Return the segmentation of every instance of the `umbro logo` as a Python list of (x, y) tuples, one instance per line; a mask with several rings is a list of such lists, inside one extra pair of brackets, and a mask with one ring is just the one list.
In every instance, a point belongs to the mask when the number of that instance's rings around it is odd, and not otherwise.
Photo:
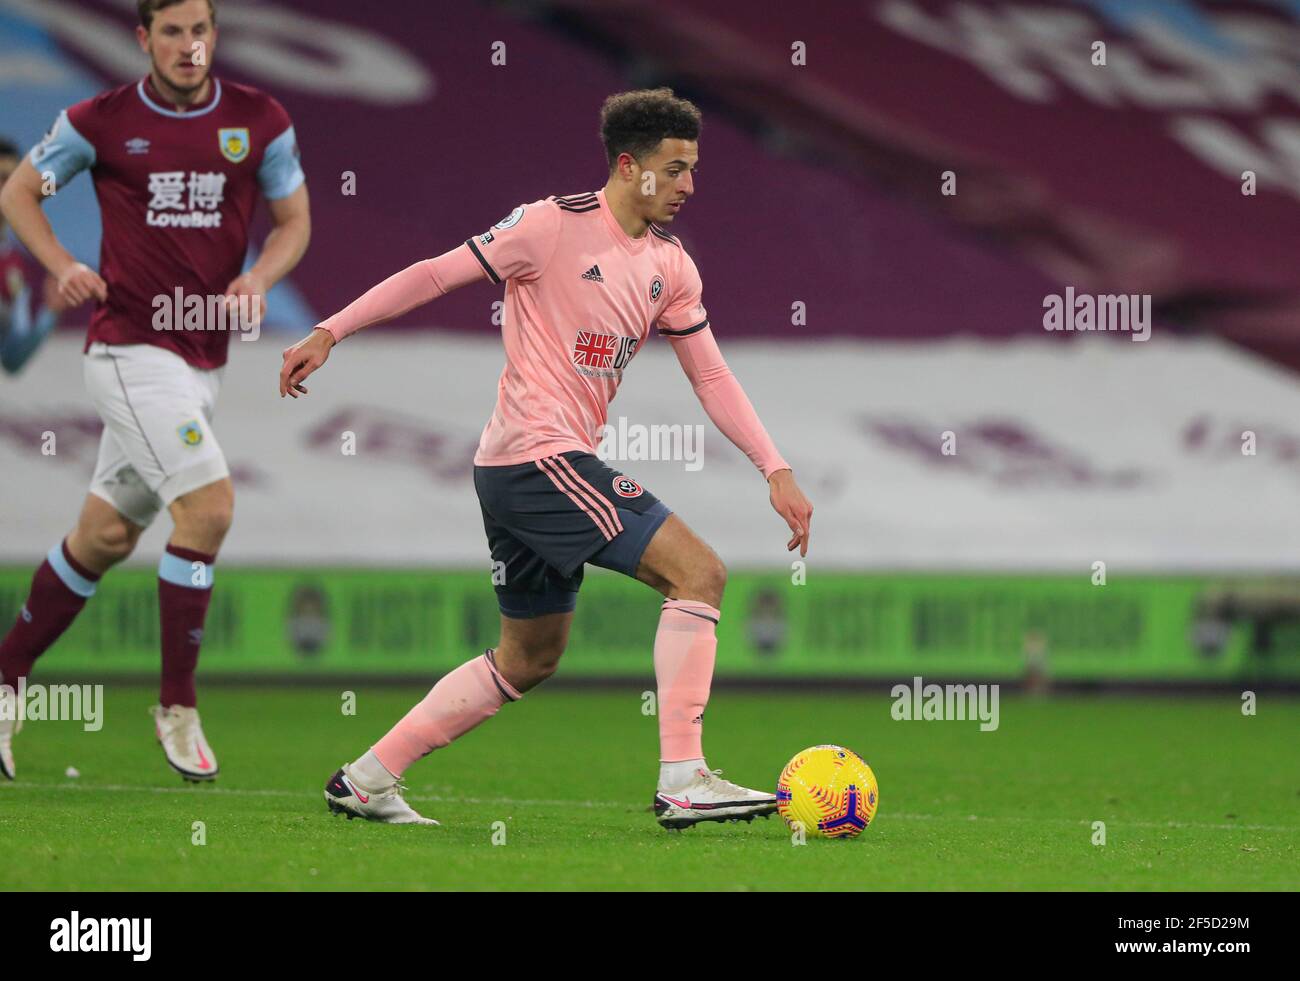
[(604, 279), (599, 269), (598, 265), (594, 265), (581, 275), (582, 279), (596, 282), (603, 283)]
[(128, 154), (137, 155), (145, 154), (149, 151), (150, 145), (150, 141), (146, 139), (137, 137), (124, 142)]

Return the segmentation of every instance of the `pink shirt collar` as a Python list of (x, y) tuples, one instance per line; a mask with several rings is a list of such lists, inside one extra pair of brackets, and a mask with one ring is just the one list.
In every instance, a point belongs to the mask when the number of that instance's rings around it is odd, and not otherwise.
[(601, 213), (614, 238), (629, 252), (635, 254), (640, 253), (648, 246), (651, 235), (648, 229), (640, 238), (633, 238), (626, 233), (613, 214), (603, 189), (595, 193), (600, 206)]

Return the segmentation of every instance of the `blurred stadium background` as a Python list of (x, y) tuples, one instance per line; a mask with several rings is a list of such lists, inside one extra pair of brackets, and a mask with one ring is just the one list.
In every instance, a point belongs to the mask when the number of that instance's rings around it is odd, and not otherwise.
[[(725, 354), (817, 507), (807, 568), (794, 569), (760, 476), (709, 424), (665, 344), (641, 352), (609, 414), (614, 426), (704, 426), (701, 462), (613, 457), (696, 527), (733, 569), (719, 643), (718, 676), (731, 679), (992, 680), (1045, 683), (1300, 686), (1300, 241), (1300, 2), (885, 0), (762, 6), (714, 0), (469, 3), (222, 0), (215, 73), (271, 91), (295, 119), (312, 197), (315, 236), (305, 261), (271, 296), (271, 326), (257, 343), (234, 342), (216, 426), (237, 478), (237, 510), (204, 643), (203, 677), (430, 676), (496, 640), (496, 610), (470, 463), (501, 369), (495, 287), (471, 287), (344, 345), (302, 402), (280, 402), (274, 388), (282, 348), (370, 285), (415, 260), (450, 249), (527, 200), (597, 189), (605, 180), (596, 113), (609, 92), (668, 83), (706, 111), (696, 195), (673, 228), (700, 266), (711, 320)], [(80, 383), (81, 310), (20, 376), (0, 381), (0, 619), (7, 625), (21, 604), (33, 564), (65, 532), (85, 492), (100, 427)], [(0, 131), (30, 148), (64, 106), (144, 73), (128, 0), (0, 0)], [(157, 664), (155, 563), (166, 533), (160, 521), (41, 666), (42, 674), (153, 675)], [(648, 677), (657, 603), (640, 585), (590, 570), (560, 678)], [(1043, 297), (1065, 290), (1152, 296), (1153, 336), (1052, 334), (1042, 328)], [(97, 263), (99, 215), (84, 175), (49, 205), (57, 233), (87, 263)], [(1088, 64), (1092, 41), (1107, 42), (1108, 68)], [(40, 454), (44, 432), (57, 433), (57, 453)], [(1255, 173), (1259, 192), (1243, 195), (1243, 171)], [(343, 433), (356, 433), (356, 456), (342, 453)]]

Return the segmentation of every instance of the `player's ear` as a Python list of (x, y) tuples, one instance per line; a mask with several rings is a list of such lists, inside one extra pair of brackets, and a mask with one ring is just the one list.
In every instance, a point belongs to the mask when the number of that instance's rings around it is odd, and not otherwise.
[(620, 154), (619, 163), (620, 176), (629, 181), (635, 181), (637, 177), (639, 164), (634, 155), (630, 153), (625, 152)]
[(135, 31), (138, 42), (142, 52), (149, 53), (149, 32), (143, 26), (137, 25)]

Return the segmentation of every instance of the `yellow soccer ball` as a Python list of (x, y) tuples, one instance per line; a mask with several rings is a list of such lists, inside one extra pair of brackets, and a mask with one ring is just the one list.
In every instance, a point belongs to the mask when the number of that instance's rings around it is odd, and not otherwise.
[(837, 745), (818, 745), (805, 750), (794, 756), (781, 772), (777, 787), (778, 811), (792, 830), (802, 829), (806, 835), (852, 839), (866, 829), (876, 812), (878, 800), (878, 784), (870, 766), (853, 751)]

